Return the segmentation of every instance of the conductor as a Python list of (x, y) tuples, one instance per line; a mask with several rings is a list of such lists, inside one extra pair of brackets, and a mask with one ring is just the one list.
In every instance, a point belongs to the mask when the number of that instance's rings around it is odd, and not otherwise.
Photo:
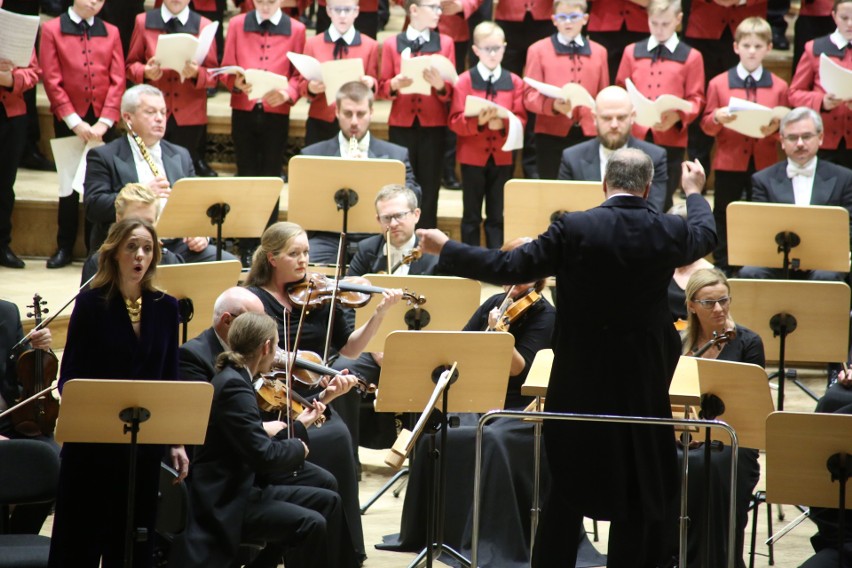
[[(671, 418), (668, 390), (681, 348), (667, 305), (666, 291), (675, 267), (687, 265), (712, 251), (716, 242), (715, 227), (710, 207), (700, 194), (706, 175), (698, 162), (684, 162), (682, 186), (687, 196), (687, 219), (658, 213), (646, 201), (653, 177), (653, 162), (642, 150), (629, 148), (616, 151), (607, 164), (603, 184), (606, 201), (595, 209), (562, 215), (538, 239), (508, 252), (481, 249), (450, 241), (440, 230), (418, 230), (424, 253), (440, 254), (437, 272), (505, 284), (530, 282), (556, 274), (558, 299), (554, 342), (555, 355), (547, 395), (547, 411)], [(545, 421), (544, 429), (545, 446), (554, 483), (545, 499), (534, 547), (532, 567), (574, 566), (577, 552), (576, 536), (583, 516), (611, 521), (607, 566), (637, 568), (658, 566), (665, 556), (664, 529), (677, 485), (676, 451), (672, 428), (599, 423)]]

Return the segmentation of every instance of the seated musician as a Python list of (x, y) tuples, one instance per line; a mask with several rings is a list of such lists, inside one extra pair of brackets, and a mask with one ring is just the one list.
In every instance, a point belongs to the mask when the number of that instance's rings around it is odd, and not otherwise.
[[(167, 119), (166, 104), (162, 92), (154, 86), (143, 84), (129, 88), (124, 94), (121, 103), (121, 113), (123, 122), (136, 133), (141, 144), (129, 133), (103, 146), (93, 149), (88, 153), (84, 187), (84, 200), (87, 219), (93, 223), (91, 235), (87, 235), (91, 250), (97, 250), (106, 237), (109, 227), (115, 220), (115, 197), (127, 183), (140, 183), (148, 187), (161, 199), (167, 199), (172, 191), (172, 185), (182, 178), (195, 177), (195, 172), (189, 152), (184, 148), (163, 140)], [(182, 258), (186, 262), (206, 262), (215, 260), (216, 250), (205, 237), (189, 237), (181, 239), (164, 239), (164, 247)], [(223, 252), (223, 260), (235, 259), (232, 255)]]
[[(483, 452), (483, 481), (487, 494), (513, 497), (483, 500), (481, 534), (486, 537), (480, 544), (481, 557), (489, 560), (482, 566), (520, 566), (523, 560), (529, 566), (529, 514), (533, 488), (533, 461), (532, 424), (522, 421), (497, 419), (485, 429)], [(470, 545), (470, 526), (473, 497), (476, 415), (460, 415), (462, 426), (447, 431), (447, 447), (444, 456), (451, 479), (446, 487), (444, 541), (457, 550), (468, 550)], [(504, 328), (515, 338), (504, 408), (511, 410), (523, 410), (532, 399), (520, 393), (537, 351), (550, 347), (556, 312), (555, 308), (542, 296)], [(397, 550), (417, 550), (425, 545), (426, 514), (431, 463), (427, 458), (426, 435), (419, 437), (410, 466), (410, 479), (405, 498), (398, 542), (390, 544), (389, 548)], [(503, 288), (505, 290), (486, 299), (464, 327), (464, 331), (480, 331), (505, 325), (499, 313), (507, 294), (516, 302), (535, 299), (545, 287), (545, 280)], [(502, 250), (512, 250), (530, 239), (516, 239), (505, 244)]]
[[(374, 95), (372, 90), (361, 82), (350, 82), (342, 85), (336, 96), (336, 116), (340, 129), (336, 137), (304, 147), (300, 155), (311, 156), (338, 157), (350, 159), (389, 159), (401, 161), (405, 166), (405, 185), (416, 193), (418, 204), (421, 196), (421, 188), (415, 179), (409, 159), (409, 153), (406, 148), (377, 138), (369, 131), (373, 112)], [(312, 230), (310, 237), (313, 261), (321, 263), (335, 263), (337, 256), (338, 234)], [(357, 243), (371, 235), (364, 233), (350, 233), (347, 238), (352, 243)]]
[[(337, 353), (349, 357), (357, 357), (378, 329), (388, 309), (402, 298), (402, 290), (387, 289), (370, 320), (356, 330), (346, 318), (343, 307), (339, 303), (332, 308), (329, 302), (313, 307), (308, 311), (298, 304), (288, 292), (288, 288), (306, 281), (307, 272), (310, 248), (307, 235), (298, 224), (287, 222), (278, 222), (267, 228), (261, 238), (260, 246), (255, 250), (246, 283), (249, 290), (260, 298), (266, 313), (274, 318), (279, 328), (279, 346), (286, 351), (293, 349), (313, 352), (323, 356), (327, 341), (330, 354)], [(310, 461), (335, 474), (356, 551), (362, 558), (366, 557), (361, 524), (358, 489), (351, 437), (345, 425), (339, 417), (333, 413), (326, 423), (314, 436)], [(327, 338), (328, 320), (333, 312), (334, 318), (330, 336)], [(295, 391), (308, 392), (297, 385)]]
[[(817, 157), (824, 135), (824, 126), (820, 114), (808, 107), (798, 107), (789, 112), (780, 122), (781, 146), (787, 156), (786, 160), (759, 171), (752, 176), (752, 202), (793, 204), (800, 206), (816, 205), (845, 207), (852, 215), (852, 170)], [(790, 270), (791, 278), (800, 280), (845, 281), (846, 273), (821, 270)], [(739, 272), (740, 278), (781, 279), (783, 270), (763, 267), (745, 266)], [(852, 218), (850, 218), (850, 236), (852, 236)]]
[[(117, 222), (127, 217), (135, 217), (143, 219), (154, 225), (159, 215), (159, 202), (157, 196), (147, 187), (138, 183), (129, 183), (121, 189), (115, 199), (115, 221)], [(84, 264), (81, 279), (81, 285), (86, 283), (97, 273), (99, 254), (97, 250), (88, 257)], [(183, 259), (164, 247), (159, 265), (167, 265), (184, 263)]]
[[(683, 354), (692, 355), (714, 337), (714, 333), (719, 334), (731, 329), (735, 330), (734, 339), (714, 345), (702, 354), (703, 358), (754, 364), (765, 367), (764, 343), (756, 333), (734, 322), (730, 314), (731, 297), (730, 287), (724, 274), (717, 269), (701, 269), (694, 272), (686, 285), (687, 326), (683, 334)], [(711, 525), (709, 546), (711, 560), (710, 567), (727, 567), (728, 512), (726, 506), (730, 492), (730, 447), (726, 446), (718, 452), (713, 450), (711, 481), (714, 485), (713, 503), (722, 505), (711, 510), (710, 521)], [(689, 566), (699, 566), (701, 562), (700, 543), (706, 530), (702, 479), (706, 470), (703, 451), (689, 451), (690, 468), (688, 505), (691, 522), (688, 537), (688, 554)], [(744, 568), (743, 557), (744, 532), (748, 519), (747, 513), (750, 500), (760, 476), (757, 450), (740, 447), (738, 454), (738, 463), (736, 497), (736, 551), (737, 565)], [(673, 555), (677, 554), (676, 522), (672, 524)]]
[(262, 422), (252, 381), (261, 372), (271, 369), (278, 341), (276, 323), (266, 314), (244, 313), (233, 320), (228, 333), (229, 350), (218, 356), (216, 365), (218, 373), (213, 377), (214, 397), (204, 445), (195, 453), (192, 476), (189, 482), (191, 515), (186, 529), (174, 546), (170, 564), (183, 567), (229, 567), (235, 565), (241, 540), (260, 540), (278, 544), (264, 549), (251, 565), (276, 568), (281, 560), (280, 548), (286, 548), (286, 563), (288, 567), (318, 566), (332, 568), (355, 565), (355, 558), (337, 557), (345, 550), (335, 538), (341, 533), (331, 528), (341, 522), (340, 497), (331, 490), (312, 488), (312, 508), (304, 507), (291, 502), (295, 488), (277, 485), (257, 486), (256, 476), (268, 473), (292, 471), (299, 468), (309, 453), (307, 427), (320, 416), (324, 408), (321, 403), (306, 409), (292, 422), (290, 433), (285, 422)]

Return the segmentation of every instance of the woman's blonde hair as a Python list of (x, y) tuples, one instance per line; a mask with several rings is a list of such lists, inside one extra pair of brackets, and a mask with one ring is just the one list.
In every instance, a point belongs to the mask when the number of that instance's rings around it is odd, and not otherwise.
[(128, 240), (135, 229), (142, 227), (147, 230), (153, 241), (153, 254), (151, 263), (141, 282), (141, 290), (158, 291), (153, 282), (162, 254), (156, 230), (147, 220), (132, 217), (115, 223), (111, 227), (106, 239), (98, 250), (98, 270), (90, 285), (91, 288), (107, 287), (107, 300), (117, 292), (120, 273), (117, 257), (121, 247)]
[[(691, 275), (686, 286), (685, 292), (687, 312), (687, 326), (683, 333), (682, 341), (684, 354), (689, 353), (699, 347), (698, 343), (701, 327), (697, 314), (689, 309), (689, 301), (695, 301), (695, 297), (698, 292), (705, 287), (724, 284), (730, 296), (730, 286), (724, 273), (717, 269), (713, 268), (707, 268), (698, 270)], [(728, 321), (731, 327), (733, 325), (733, 321), (729, 314)]]
[(297, 224), (289, 222), (277, 222), (266, 229), (262, 235), (260, 245), (253, 254), (251, 267), (245, 283), (246, 286), (263, 286), (270, 282), (275, 268), (269, 263), (268, 252), (274, 256), (287, 247), (292, 239), (306, 232)]
[(272, 349), (276, 348), (275, 341), (277, 329), (276, 323), (269, 315), (250, 312), (245, 312), (234, 319), (229, 328), (228, 335), (229, 350), (222, 353), (216, 359), (216, 369), (220, 370), (229, 364), (238, 368), (246, 368), (246, 361), (256, 356), (268, 340)]

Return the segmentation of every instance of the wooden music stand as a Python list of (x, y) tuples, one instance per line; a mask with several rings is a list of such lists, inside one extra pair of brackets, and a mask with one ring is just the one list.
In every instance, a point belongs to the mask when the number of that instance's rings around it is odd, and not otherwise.
[(55, 435), (58, 442), (131, 444), (128, 478), (128, 497), (125, 539), (125, 568), (132, 568), (134, 533), (133, 525), (136, 481), (136, 460), (138, 444), (183, 445), (202, 445), (206, 434), (214, 388), (210, 383), (174, 381), (74, 379), (65, 384)]
[[(449, 412), (483, 412), (503, 408), (507, 386), (514, 338), (507, 332), (461, 332), (395, 331), (387, 337), (376, 406), (377, 411), (430, 413), (439, 409), (428, 406), (441, 373), (455, 365), (457, 374), (443, 391), (439, 416), (429, 433), (429, 456), (433, 462), (427, 513), (426, 546), (408, 567), (419, 566), (424, 559), (427, 567), (431, 568), (435, 559), (445, 552), (465, 566), (470, 566), (470, 561), (443, 542), (444, 492), (446, 480), (446, 465), (441, 457), (445, 454)], [(436, 444), (436, 435), (440, 431), (440, 443)]]
[(584, 211), (599, 206), (605, 199), (601, 182), (582, 181), (532, 180), (513, 179), (507, 182), (504, 187), (504, 240), (508, 241), (520, 237), (534, 237), (545, 231), (558, 215), (558, 212)]
[[(288, 220), (299, 224), (306, 230), (336, 232), (353, 232), (376, 233), (375, 197), (383, 186), (389, 184), (405, 184), (405, 165), (398, 160), (378, 159), (360, 159), (352, 160), (336, 157), (294, 156), (288, 164), (289, 187)], [(338, 212), (342, 210), (342, 219)]]
[(158, 266), (154, 283), (158, 288), (175, 297), (181, 302), (182, 343), (186, 342), (190, 332), (193, 337), (197, 336), (211, 325), (215, 300), (223, 291), (238, 284), (242, 266), (238, 260), (199, 263), (164, 265)]
[(821, 270), (840, 272), (850, 272), (849, 245), (849, 212), (841, 207), (809, 206), (763, 203), (734, 202), (727, 207), (729, 260), (732, 266), (757, 266), (782, 269)]
[[(544, 400), (546, 396), (554, 358), (553, 349), (543, 349), (537, 352), (526, 378), (521, 388), (521, 395), (535, 397), (534, 409), (540, 412), (544, 411)], [(534, 544), (537, 526), (541, 511), (540, 500), (542, 420), (535, 420), (533, 425), (534, 445), (534, 478), (531, 508), (531, 527), (530, 542)], [(594, 535), (596, 543), (598, 539), (597, 521), (594, 521), (595, 525)]]
[[(400, 288), (427, 298), (420, 310), (420, 329), (432, 331), (460, 331), (480, 304), (481, 284), (474, 280), (452, 277), (422, 276), (401, 276), (368, 274), (364, 276), (375, 286), (387, 288)], [(410, 325), (416, 316), (414, 308), (403, 301), (391, 307), (378, 330), (366, 346), (365, 351), (370, 352), (384, 351), (385, 338), (393, 331), (405, 331), (416, 328)], [(362, 309), (355, 310), (355, 327), (359, 327), (367, 321), (375, 311), (375, 307), (382, 299), (381, 295), (375, 294), (368, 305)]]
[[(766, 359), (779, 362), (777, 410), (783, 410), (784, 386), (787, 362), (818, 362), (845, 361), (847, 356), (849, 327), (850, 289), (845, 283), (830, 282), (730, 279), (729, 283), (738, 321), (765, 339)], [(816, 401), (817, 397), (796, 379), (791, 380)], [(773, 337), (778, 337), (778, 343), (769, 340)]]
[(838, 566), (848, 566), (848, 562), (844, 563), (845, 511), (851, 504), (846, 494), (846, 485), (852, 463), (852, 416), (844, 414), (830, 414), (775, 412), (768, 417), (766, 425), (767, 437), (766, 460), (766, 502), (793, 504), (806, 504), (812, 507), (834, 508), (839, 510), (838, 551)]
[(217, 243), (217, 260), (220, 260), (224, 237), (248, 237), (255, 238), (262, 234), (283, 188), (283, 181), (277, 177), (222, 177), (218, 178), (185, 178), (176, 182), (156, 224), (159, 238), (180, 238), (190, 236), (203, 236), (216, 238)]

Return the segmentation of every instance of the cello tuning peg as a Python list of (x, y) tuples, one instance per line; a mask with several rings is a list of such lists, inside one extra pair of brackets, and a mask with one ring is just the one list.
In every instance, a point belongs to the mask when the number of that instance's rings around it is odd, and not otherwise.
[(43, 310), (42, 308), (42, 313), (45, 314), (49, 313), (49, 309), (45, 308)]

